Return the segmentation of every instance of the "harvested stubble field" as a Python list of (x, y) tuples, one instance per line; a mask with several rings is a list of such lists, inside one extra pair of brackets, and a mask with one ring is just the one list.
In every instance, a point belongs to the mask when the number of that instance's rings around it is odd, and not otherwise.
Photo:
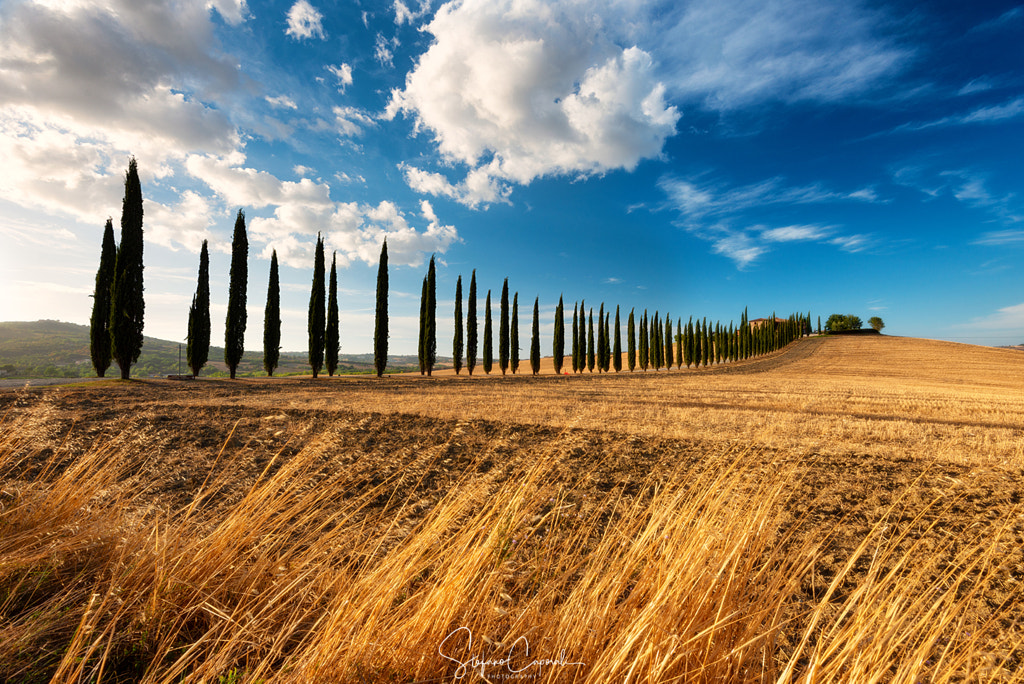
[(1024, 681), (1024, 508), (1024, 353), (921, 340), (873, 337), (803, 339), (770, 358), (704, 370), (575, 377), (410, 377), (110, 383), (0, 393), (0, 681), (362, 682), (379, 681)]

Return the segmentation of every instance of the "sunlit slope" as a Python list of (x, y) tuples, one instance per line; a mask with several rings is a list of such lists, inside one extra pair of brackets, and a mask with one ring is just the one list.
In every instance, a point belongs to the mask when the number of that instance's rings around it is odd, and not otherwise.
[(473, 381), (442, 377), (432, 382), (392, 383), (383, 394), (373, 384), (346, 391), (344, 397), (313, 395), (300, 404), (322, 407), (343, 403), (356, 409), (450, 417), (512, 420), (520, 422), (722, 442), (744, 442), (809, 451), (898, 455), (919, 458), (1024, 460), (1024, 352), (910, 338), (874, 336), (807, 338), (768, 358), (703, 370), (618, 373), (539, 379), (501, 377), (499, 370), (483, 378), (478, 365)]

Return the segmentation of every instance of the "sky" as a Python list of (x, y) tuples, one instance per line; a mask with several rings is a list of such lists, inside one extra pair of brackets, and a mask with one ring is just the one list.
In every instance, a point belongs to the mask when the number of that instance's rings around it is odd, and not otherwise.
[(371, 352), (379, 247), (388, 239), (392, 352), (415, 354), (420, 290), (431, 254), (437, 260), (438, 355), (450, 355), (456, 279), (476, 273), (481, 318), (488, 289), (496, 307), (504, 278), (519, 296), (520, 330), (528, 332), (534, 299), (539, 300), (543, 349), (549, 349), (557, 300), (628, 311), (736, 322), (746, 306), (752, 318), (810, 311), (813, 321), (837, 313), (883, 318), (886, 333), (990, 345), (1024, 344), (1024, 6), (1013, 2), (805, 0), (498, 0), (361, 2), (354, 0), (0, 0), (0, 320), (55, 319), (88, 324), (104, 222), (119, 226), (127, 161), (137, 158), (144, 198), (146, 327), (149, 336), (184, 342), (202, 240), (210, 241), (213, 341), (220, 344), (226, 308), (231, 235), (238, 209), (245, 212), (249, 242), (247, 349), (260, 350), (271, 252), (281, 260), (282, 346), (287, 352), (307, 349), (307, 315), (317, 234), (338, 262), (342, 354)]

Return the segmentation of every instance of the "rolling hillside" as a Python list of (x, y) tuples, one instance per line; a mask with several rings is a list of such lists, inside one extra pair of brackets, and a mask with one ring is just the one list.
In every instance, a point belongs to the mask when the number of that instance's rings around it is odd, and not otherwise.
[[(89, 326), (50, 320), (32, 322), (0, 322), (0, 376), (11, 378), (72, 377), (91, 377), (95, 375), (90, 358)], [(132, 377), (160, 376), (188, 372), (185, 360), (185, 344), (146, 336), (139, 361), (132, 369)], [(303, 352), (282, 352), (276, 375), (309, 373), (307, 353)], [(339, 373), (367, 373), (373, 370), (373, 354), (342, 355), (339, 361)], [(238, 368), (238, 374), (243, 376), (264, 375), (262, 352), (247, 352)], [(206, 376), (227, 375), (227, 369), (223, 361), (223, 347), (211, 347), (208, 363), (200, 375)], [(417, 368), (417, 357), (403, 356), (390, 356), (387, 372), (404, 372)], [(115, 377), (119, 374), (114, 363), (106, 376)], [(179, 369), (179, 346), (181, 358)]]

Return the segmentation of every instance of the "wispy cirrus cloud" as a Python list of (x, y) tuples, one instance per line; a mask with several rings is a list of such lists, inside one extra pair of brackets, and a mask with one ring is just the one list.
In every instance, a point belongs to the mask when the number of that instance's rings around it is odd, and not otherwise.
[(787, 186), (782, 178), (774, 178), (744, 186), (730, 187), (723, 182), (675, 178), (666, 176), (659, 181), (659, 186), (668, 198), (668, 205), (680, 213), (678, 224), (692, 234), (711, 243), (712, 252), (729, 258), (741, 269), (748, 267), (766, 253), (786, 243), (813, 242), (832, 245), (848, 252), (863, 251), (876, 241), (869, 235), (844, 235), (837, 226), (818, 224), (794, 224), (773, 227), (750, 222), (748, 215), (771, 205), (777, 207), (846, 202), (884, 202), (873, 188), (864, 188), (849, 192), (841, 192), (829, 189), (822, 184)]
[(952, 328), (982, 331), (1017, 331), (1024, 336), (1024, 303), (999, 308), (993, 312), (981, 317), (974, 318), (967, 322), (953, 325)]
[(1020, 96), (1001, 103), (977, 107), (965, 113), (942, 117), (931, 121), (919, 122), (908, 122), (893, 129), (890, 133), (913, 132), (939, 128), (979, 124), (994, 124), (1013, 120), (1024, 116), (1024, 96)]
[(1024, 230), (1004, 230), (1002, 231), (992, 231), (983, 233), (979, 238), (975, 240), (972, 244), (989, 246), (1024, 246)]
[(971, 32), (974, 33), (1005, 29), (1014, 25), (1024, 23), (1024, 7), (1018, 6), (1006, 11), (999, 16), (972, 27)]
[(1017, 194), (1013, 192), (1000, 193), (991, 189), (991, 181), (988, 174), (972, 169), (958, 169), (938, 171), (926, 165), (915, 165), (911, 164), (894, 170), (892, 176), (895, 183), (923, 192), (931, 198), (950, 197), (972, 208), (984, 211), (1005, 224), (1015, 224), (1024, 221), (1024, 209)]

